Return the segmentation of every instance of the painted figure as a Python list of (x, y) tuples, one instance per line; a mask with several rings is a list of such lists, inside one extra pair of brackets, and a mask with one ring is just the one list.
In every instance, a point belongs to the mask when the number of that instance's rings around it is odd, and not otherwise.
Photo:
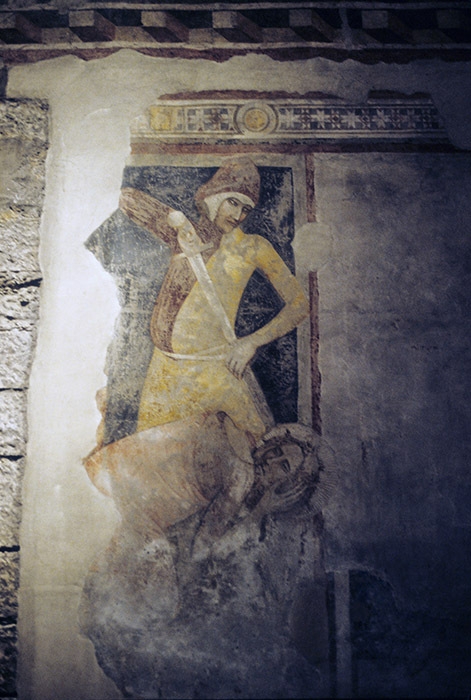
[(229, 417), (221, 413), (204, 417), (193, 417), (150, 428), (110, 444), (87, 458), (86, 465), (89, 476), (100, 491), (113, 499), (122, 517), (121, 531), (134, 532), (138, 540), (152, 541), (165, 535), (167, 529), (199, 511), (205, 514), (198, 526), (199, 541), (220, 537), (236, 523), (249, 516), (257, 518), (267, 512), (286, 511), (304, 496), (311, 495), (319, 480), (324, 464), (320, 437), (314, 435), (311, 429), (299, 424), (287, 424), (273, 427), (252, 451), (244, 433), (236, 428)]
[[(238, 227), (258, 202), (260, 178), (256, 167), (249, 159), (227, 162), (196, 193), (195, 200), (201, 215), (200, 221), (194, 226), (181, 214), (180, 219), (154, 198), (138, 190), (126, 187), (121, 193), (120, 208), (129, 218), (166, 242), (174, 253), (167, 275), (157, 299), (151, 322), (151, 334), (155, 348), (141, 398), (137, 431), (195, 415), (205, 415), (222, 411), (231, 417), (237, 427), (259, 439), (270, 425), (258, 401), (253, 398), (254, 388), (249, 389), (243, 373), (259, 347), (286, 334), (299, 324), (308, 313), (308, 303), (298, 282), (267, 240), (257, 235), (247, 235)], [(242, 294), (252, 274), (257, 268), (264, 273), (283, 300), (285, 306), (268, 324), (245, 338), (236, 339), (233, 328)], [(204, 281), (195, 278), (193, 260), (199, 254), (205, 266), (214, 292), (225, 312), (227, 329), (205, 292)]]
[[(263, 440), (274, 427), (273, 418), (249, 364), (257, 348), (288, 333), (308, 315), (308, 303), (300, 285), (269, 242), (261, 236), (245, 234), (239, 226), (257, 203), (260, 186), (259, 172), (251, 160), (228, 161), (196, 192), (195, 199), (201, 218), (194, 226), (185, 216), (138, 189), (123, 188), (119, 207), (131, 220), (165, 242), (173, 252), (168, 272), (158, 295), (151, 318), (151, 333), (154, 349), (141, 396), (136, 433), (103, 447), (99, 436), (97, 448), (84, 460), (87, 472), (98, 489), (113, 498), (127, 525), (149, 539), (163, 535), (170, 526), (203, 509), (209, 534), (221, 536), (234, 519), (255, 484), (259, 493), (246, 501), (285, 510), (306, 492), (320, 466), (299, 469), (299, 455), (292, 461), (288, 450), (278, 461), (283, 466), (284, 488), (279, 490), (279, 479), (268, 475), (261, 493), (252, 454), (255, 447), (263, 452)], [(235, 338), (234, 326), (240, 300), (251, 275), (257, 268), (266, 275), (285, 305), (271, 321), (244, 338)], [(98, 395), (103, 414), (106, 409), (104, 395)]]

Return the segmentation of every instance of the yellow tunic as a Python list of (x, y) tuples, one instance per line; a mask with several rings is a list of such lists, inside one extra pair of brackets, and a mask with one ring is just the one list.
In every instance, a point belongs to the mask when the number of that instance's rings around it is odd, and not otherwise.
[[(179, 310), (172, 332), (172, 349), (175, 354), (188, 355), (203, 354), (206, 359), (177, 359), (168, 356), (155, 347), (141, 398), (138, 422), (138, 431), (196, 415), (205, 415), (223, 410), (241, 430), (247, 430), (257, 438), (264, 434), (265, 427), (260, 417), (244, 380), (236, 378), (225, 366), (225, 360), (221, 358), (228, 348), (219, 323), (197, 281)], [(255, 268), (262, 270), (283, 299), (289, 298), (302, 293), (300, 285), (268, 241), (258, 235), (246, 235), (239, 228), (223, 236), (219, 248), (208, 261), (207, 268), (221, 302), (233, 327), (243, 292)], [(207, 359), (210, 355), (216, 355), (218, 359)]]

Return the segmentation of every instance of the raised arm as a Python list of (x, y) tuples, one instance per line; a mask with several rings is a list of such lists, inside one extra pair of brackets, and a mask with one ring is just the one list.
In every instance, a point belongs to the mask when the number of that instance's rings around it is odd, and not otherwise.
[(257, 236), (256, 241), (257, 252), (256, 257), (257, 267), (263, 271), (284, 302), (284, 306), (276, 316), (268, 323), (250, 335), (240, 339), (235, 342), (227, 362), (228, 367), (235, 376), (240, 378), (258, 348), (286, 334), (295, 328), (309, 314), (309, 305), (301, 286), (284, 262), (276, 252), (268, 241)]
[(178, 248), (175, 229), (170, 226), (167, 221), (168, 215), (174, 210), (153, 197), (139, 190), (128, 187), (121, 190), (119, 205), (120, 209), (134, 222), (148, 231), (169, 245), (176, 252)]

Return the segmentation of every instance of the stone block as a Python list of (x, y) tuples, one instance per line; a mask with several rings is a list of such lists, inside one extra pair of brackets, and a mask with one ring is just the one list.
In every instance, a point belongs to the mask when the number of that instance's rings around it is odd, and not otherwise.
[(8, 82), (8, 70), (3, 61), (1, 59), (0, 62), (0, 96), (2, 97), (5, 95), (7, 82)]
[(147, 32), (153, 36), (158, 41), (188, 41), (189, 34), (189, 30), (185, 25), (180, 22), (170, 13), (158, 11), (144, 11), (142, 14), (142, 22)]
[[(0, 295), (7, 295), (14, 294), (21, 289), (32, 288), (39, 288), (42, 279), (40, 271), (37, 269), (30, 270), (24, 269), (15, 270), (11, 269), (0, 269)], [(26, 304), (22, 304), (20, 300), (21, 306), (26, 306)]]
[(262, 35), (260, 27), (239, 12), (229, 11), (215, 11), (213, 14), (213, 28), (226, 39), (233, 42), (248, 42), (261, 41)]
[(30, 284), (26, 283), (26, 286), (19, 286), (15, 285), (7, 286), (0, 286), (0, 330), (10, 330), (14, 329), (31, 330), (37, 320), (39, 311), (39, 280), (33, 280)]
[(2, 455), (21, 455), (25, 453), (26, 439), (26, 391), (4, 390), (0, 392), (0, 448)]
[(72, 10), (69, 15), (69, 23), (72, 30), (82, 41), (89, 42), (97, 42), (114, 40), (115, 36), (116, 28), (114, 24), (108, 20), (102, 15), (94, 10)]
[(0, 209), (0, 269), (11, 271), (34, 271), (38, 269), (38, 255), (40, 210), (34, 207), (21, 208), (16, 206)]
[(0, 182), (0, 206), (4, 207), (11, 203), (27, 205), (41, 205), (44, 193), (45, 177), (45, 163), (47, 147), (44, 143), (38, 140), (30, 141), (17, 138), (2, 138), (0, 142), (0, 168), (2, 175)]
[(17, 655), (16, 642), (16, 625), (9, 625), (5, 627), (0, 627), (0, 697), (5, 698), (12, 697), (16, 697), (16, 659)]
[(17, 591), (19, 583), (19, 552), (0, 552), (0, 618), (9, 620), (16, 622), (18, 604), (17, 599)]
[(30, 330), (22, 330), (16, 329), (9, 331), (0, 331), (0, 341), (2, 345), (2, 356), (0, 360), (0, 389), (17, 389), (24, 388), (28, 385), (29, 376), (35, 332), (33, 328)]
[(0, 458), (0, 479), (2, 486), (2, 493), (0, 503), (0, 542), (2, 546), (10, 547), (18, 545), (18, 541), (21, 512), (21, 484), (24, 466), (24, 459), (16, 459)]
[(29, 100), (13, 99), (11, 100), (3, 100), (0, 104), (0, 125), (3, 138), (18, 138), (22, 140), (30, 140), (37, 139), (47, 144), (48, 118), (48, 108), (46, 103), (38, 100)]
[(17, 641), (16, 625), (9, 625), (4, 627), (0, 627), (0, 697), (5, 698), (12, 697), (16, 697), (16, 666), (17, 652), (16, 639)]

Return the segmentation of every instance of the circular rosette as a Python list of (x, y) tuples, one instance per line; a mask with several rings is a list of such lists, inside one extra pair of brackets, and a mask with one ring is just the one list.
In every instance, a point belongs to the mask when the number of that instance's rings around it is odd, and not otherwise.
[(252, 102), (243, 106), (237, 110), (235, 117), (236, 124), (241, 133), (250, 136), (261, 136), (272, 133), (276, 127), (277, 119), (275, 111), (268, 105), (262, 102)]

